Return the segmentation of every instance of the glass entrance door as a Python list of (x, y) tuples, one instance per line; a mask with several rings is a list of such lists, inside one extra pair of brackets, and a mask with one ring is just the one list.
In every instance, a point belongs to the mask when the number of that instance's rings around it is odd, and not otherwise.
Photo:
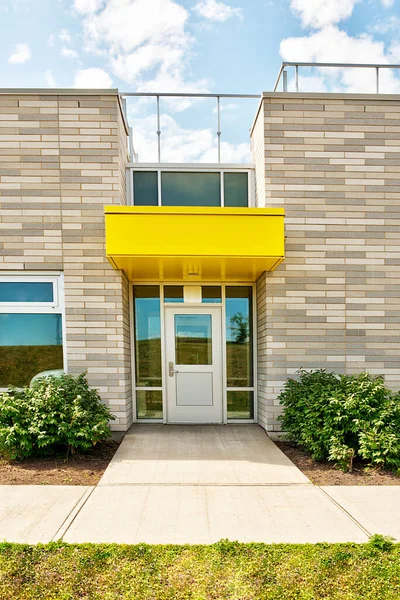
[(166, 327), (167, 419), (169, 423), (221, 423), (223, 418), (222, 411), (222, 371), (221, 348), (221, 313), (219, 308), (201, 308), (167, 307), (165, 322)]

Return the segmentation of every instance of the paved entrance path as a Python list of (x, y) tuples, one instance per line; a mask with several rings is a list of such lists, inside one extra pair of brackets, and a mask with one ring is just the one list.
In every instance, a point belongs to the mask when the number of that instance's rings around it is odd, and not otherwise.
[(365, 540), (366, 534), (320, 490), (314, 486), (276, 446), (259, 425), (197, 426), (134, 425), (128, 433), (97, 487), (63, 538), (70, 542), (90, 541), (136, 543), (142, 541), (150, 543), (211, 543), (224, 538), (241, 541), (298, 542)]
[(134, 425), (128, 433), (97, 487), (63, 486), (0, 486), (0, 540), (35, 543), (63, 538), (66, 542), (175, 543), (211, 543), (224, 538), (241, 541), (280, 542), (365, 542), (370, 534), (381, 533), (400, 539), (400, 486), (380, 487), (316, 487), (298, 470), (257, 425), (217, 426), (180, 426)]

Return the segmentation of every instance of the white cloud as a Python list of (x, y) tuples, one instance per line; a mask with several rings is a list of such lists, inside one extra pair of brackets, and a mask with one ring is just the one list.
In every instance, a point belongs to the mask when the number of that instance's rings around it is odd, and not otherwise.
[[(187, 30), (189, 12), (175, 0), (110, 0), (106, 3), (86, 0), (75, 0), (75, 8), (85, 14), (83, 25), (86, 51), (108, 58), (112, 72), (122, 80), (133, 86), (139, 91), (149, 91), (160, 90), (194, 92), (208, 91), (209, 82), (205, 79), (194, 81), (188, 76), (191, 51), (195, 41)], [(185, 107), (190, 103), (186, 100)]]
[(386, 8), (391, 8), (394, 4), (395, 0), (381, 0), (382, 5)]
[[(182, 127), (172, 116), (163, 114), (161, 120), (162, 160), (166, 162), (178, 162), (213, 163), (217, 162), (217, 142), (216, 137), (211, 128), (197, 129), (189, 129)], [(157, 160), (156, 114), (138, 119), (130, 119), (133, 123), (133, 140), (135, 148), (138, 152), (140, 162)], [(251, 162), (251, 155), (249, 143), (232, 144), (226, 141), (221, 141), (221, 158), (223, 162), (239, 163)]]
[(68, 48), (64, 47), (61, 50), (61, 55), (67, 58), (76, 58), (78, 57), (78, 53), (74, 50), (72, 48)]
[(189, 37), (184, 28), (189, 16), (187, 11), (183, 7), (171, 0), (109, 0), (103, 10), (87, 18), (83, 24), (87, 42), (90, 48), (106, 44), (112, 52), (122, 51), (129, 52), (137, 48), (144, 43), (166, 43), (167, 39), (171, 45), (181, 46), (188, 41)]
[(62, 29), (59, 34), (59, 38), (61, 42), (68, 45), (72, 43), (72, 37), (70, 33), (69, 33), (67, 29)]
[(54, 33), (51, 33), (48, 37), (47, 42), (50, 47), (53, 47), (55, 42), (55, 37)]
[(107, 89), (112, 87), (112, 80), (109, 74), (104, 70), (100, 68), (90, 68), (77, 71), (74, 82), (74, 88), (88, 88)]
[(384, 20), (379, 21), (369, 28), (370, 31), (382, 34), (393, 32), (397, 33), (400, 28), (400, 18), (394, 15)]
[(232, 17), (237, 17), (243, 21), (243, 14), (241, 8), (235, 8), (223, 3), (216, 0), (201, 0), (195, 5), (194, 10), (197, 14), (213, 21), (223, 22), (227, 20)]
[(75, 10), (81, 14), (95, 13), (104, 3), (104, 0), (74, 0), (74, 6)]
[(31, 56), (31, 52), (28, 44), (18, 43), (13, 46), (13, 51), (10, 55), (8, 59), (8, 63), (13, 64), (21, 64), (25, 63), (30, 60)]
[(299, 16), (304, 27), (311, 27), (317, 29), (325, 27), (329, 25), (338, 23), (344, 19), (348, 18), (351, 14), (355, 4), (361, 0), (291, 0), (291, 8), (293, 12)]
[[(283, 60), (290, 61), (308, 62), (373, 63), (387, 64), (400, 58), (400, 46), (393, 45), (387, 54), (383, 41), (374, 40), (368, 33), (353, 37), (333, 26), (330, 26), (308, 36), (284, 39), (280, 45), (280, 50)], [(301, 82), (305, 87), (299, 87), (300, 91), (308, 91), (308, 84), (322, 86), (322, 90), (339, 91), (358, 93), (375, 93), (376, 74), (374, 69), (334, 68), (320, 68), (312, 73), (313, 80), (302, 74)], [(400, 93), (400, 81), (393, 71), (389, 69), (381, 69), (380, 74), (380, 91), (387, 93)], [(318, 83), (314, 78), (318, 76)]]
[(44, 75), (45, 80), (48, 87), (55, 87), (56, 85), (56, 83), (51, 71), (49, 70), (47, 70)]

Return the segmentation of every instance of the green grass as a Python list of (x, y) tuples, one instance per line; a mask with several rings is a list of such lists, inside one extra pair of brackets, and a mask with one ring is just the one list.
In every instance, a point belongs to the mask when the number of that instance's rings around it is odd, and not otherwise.
[(4, 543), (0, 545), (0, 598), (16, 600), (44, 599), (53, 600), (89, 599), (150, 600), (212, 600), (221, 599), (244, 600), (270, 599), (279, 600), (316, 600), (320, 599), (355, 600), (400, 599), (400, 545), (345, 544), (287, 545), (244, 544), (222, 541), (210, 546), (94, 545), (69, 545), (61, 543), (33, 546)]

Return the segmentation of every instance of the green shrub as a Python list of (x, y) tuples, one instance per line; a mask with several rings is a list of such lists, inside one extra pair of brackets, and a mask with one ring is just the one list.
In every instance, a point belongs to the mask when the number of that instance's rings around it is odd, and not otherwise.
[(400, 468), (400, 395), (392, 392), (385, 386), (383, 377), (364, 373), (357, 375), (339, 375), (322, 370), (308, 371), (300, 369), (297, 379), (288, 379), (279, 397), (280, 402), (285, 408), (284, 414), (280, 418), (283, 428), (294, 441), (311, 453), (315, 460), (329, 459), (342, 468), (351, 470), (354, 457), (359, 456), (375, 467)]
[(50, 453), (60, 446), (66, 447), (67, 455), (76, 451), (86, 451), (99, 441), (110, 437), (109, 420), (114, 419), (108, 408), (103, 405), (97, 391), (89, 387), (84, 373), (76, 377), (69, 375), (41, 378), (34, 382), (32, 388), (11, 389), (0, 395), (0, 453), (10, 458), (22, 458), (34, 455), (41, 455)]

